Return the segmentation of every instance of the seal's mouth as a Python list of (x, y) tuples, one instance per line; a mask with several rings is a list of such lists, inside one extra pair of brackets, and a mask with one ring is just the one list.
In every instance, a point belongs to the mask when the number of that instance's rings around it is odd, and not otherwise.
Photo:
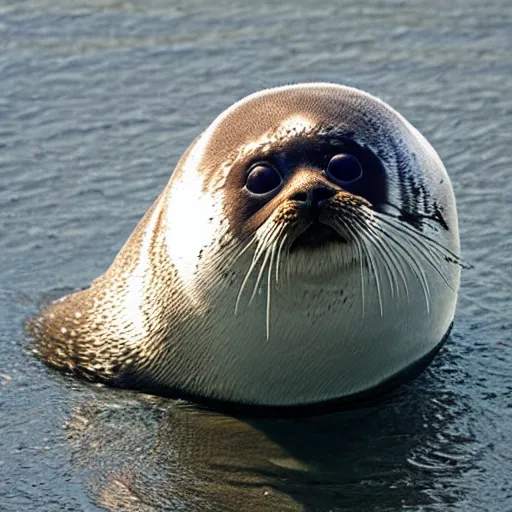
[(335, 230), (329, 226), (315, 221), (301, 234), (295, 239), (290, 248), (290, 252), (300, 249), (307, 249), (311, 250), (316, 249), (320, 249), (329, 244), (338, 243), (345, 244), (349, 242)]

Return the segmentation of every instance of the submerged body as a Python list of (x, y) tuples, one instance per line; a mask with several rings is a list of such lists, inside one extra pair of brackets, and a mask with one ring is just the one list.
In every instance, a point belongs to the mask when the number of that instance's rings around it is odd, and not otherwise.
[(453, 320), (460, 277), (459, 240), (455, 202), (449, 178), (439, 157), (422, 135), (386, 103), (356, 89), (330, 84), (302, 84), (266, 90), (249, 96), (226, 110), (196, 139), (179, 162), (165, 190), (149, 210), (105, 274), (94, 281), (88, 289), (66, 296), (45, 309), (32, 323), (38, 353), (48, 364), (109, 383), (166, 394), (175, 392), (194, 397), (265, 406), (308, 405), (351, 396), (371, 390), (432, 352), (445, 336)]

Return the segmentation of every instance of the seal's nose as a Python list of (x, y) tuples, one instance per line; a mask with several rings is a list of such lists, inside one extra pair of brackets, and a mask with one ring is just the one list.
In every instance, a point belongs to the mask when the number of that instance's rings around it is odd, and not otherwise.
[(336, 191), (332, 189), (325, 186), (315, 186), (310, 189), (306, 191), (298, 191), (292, 195), (290, 199), (293, 200), (308, 203), (314, 208), (318, 207), (325, 201), (329, 199), (335, 195)]

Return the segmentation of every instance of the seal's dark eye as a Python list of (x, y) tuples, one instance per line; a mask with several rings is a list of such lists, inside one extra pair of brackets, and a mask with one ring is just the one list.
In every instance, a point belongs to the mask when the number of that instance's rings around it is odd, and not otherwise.
[(363, 172), (360, 163), (356, 157), (350, 154), (339, 154), (332, 157), (327, 167), (327, 174), (336, 182), (342, 185), (351, 183), (361, 178)]
[(279, 186), (281, 182), (281, 177), (275, 168), (266, 163), (261, 163), (255, 165), (250, 171), (246, 183), (246, 187), (251, 193), (260, 195), (270, 192)]

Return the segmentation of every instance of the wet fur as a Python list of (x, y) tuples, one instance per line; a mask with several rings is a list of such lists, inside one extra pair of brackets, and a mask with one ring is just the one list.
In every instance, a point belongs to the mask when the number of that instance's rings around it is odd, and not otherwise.
[[(330, 84), (308, 84), (261, 91), (230, 107), (192, 144), (178, 164), (166, 188), (142, 220), (106, 273), (85, 289), (65, 297), (45, 308), (30, 324), (36, 353), (51, 366), (110, 384), (237, 402), (265, 405), (310, 404), (362, 392), (386, 380), (435, 349), (453, 321), (461, 266), (455, 201), (448, 176), (437, 154), (419, 132), (389, 106), (362, 91)], [(297, 192), (326, 182), (321, 161), (314, 158), (334, 145), (356, 152), (368, 163), (369, 199), (338, 189), (321, 214), (321, 221), (335, 229), (349, 243), (290, 253), (290, 246), (310, 222), (291, 197)], [(244, 191), (246, 171), (253, 162), (272, 158), (292, 163), (281, 189), (260, 203)], [(373, 340), (372, 324), (391, 338), (368, 342), (367, 369), (362, 349), (367, 340)], [(347, 367), (340, 356), (345, 350)]]

